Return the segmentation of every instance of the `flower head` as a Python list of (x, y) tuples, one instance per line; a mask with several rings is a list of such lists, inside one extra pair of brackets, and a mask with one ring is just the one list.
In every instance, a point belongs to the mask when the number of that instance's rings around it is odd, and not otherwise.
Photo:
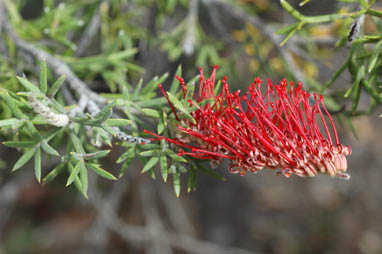
[[(310, 94), (302, 89), (301, 82), (295, 86), (292, 81), (289, 85), (284, 79), (279, 85), (273, 84), (269, 79), (265, 87), (262, 87), (262, 81), (258, 78), (248, 87), (248, 91), (241, 95), (239, 90), (233, 93), (230, 92), (226, 77), (221, 81), (223, 87), (220, 93), (215, 94), (215, 75), (217, 66), (215, 66), (210, 78), (205, 78), (201, 69), (198, 93), (191, 96), (187, 95), (192, 88), (187, 86), (181, 77), (177, 77), (182, 87), (183, 93), (183, 99), (192, 98), (188, 100), (190, 107), (192, 106), (196, 109), (190, 113), (194, 121), (180, 117), (166, 94), (160, 86), (163, 94), (168, 100), (178, 122), (175, 138), (162, 137), (152, 133), (158, 139), (164, 139), (181, 147), (179, 154), (182, 155), (186, 154), (201, 159), (209, 159), (214, 165), (220, 162), (225, 158), (230, 160), (230, 172), (244, 174), (248, 171), (255, 173), (264, 168), (273, 169), (282, 169), (283, 174), (288, 177), (292, 174), (300, 176), (316, 176), (318, 172), (349, 179), (349, 175), (345, 173), (347, 166), (346, 156), (351, 155), (351, 147), (340, 144), (333, 120), (324, 104), (322, 95)], [(314, 103), (310, 102), (311, 95), (313, 99)], [(332, 137), (331, 131), (333, 132), (334, 141)]]

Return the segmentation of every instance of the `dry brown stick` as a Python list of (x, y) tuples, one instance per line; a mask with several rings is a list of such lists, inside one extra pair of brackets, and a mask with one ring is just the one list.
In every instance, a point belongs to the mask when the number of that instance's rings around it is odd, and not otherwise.
[(155, 199), (153, 195), (155, 194), (154, 189), (151, 184), (148, 183), (148, 180), (144, 179), (139, 186), (139, 191), (143, 212), (144, 217), (147, 230), (150, 235), (150, 244), (145, 245), (146, 253), (151, 254), (160, 253), (162, 254), (173, 253), (166, 235), (159, 237), (165, 229), (162, 221), (159, 214)]
[(96, 183), (97, 178), (93, 175), (89, 175), (89, 199), (95, 199), (99, 204), (98, 214), (89, 230), (85, 235), (83, 248), (81, 253), (105, 253), (106, 249), (109, 232), (109, 228), (104, 223), (106, 215), (100, 211), (109, 210), (113, 215), (116, 215), (124, 193), (125, 193), (128, 184), (124, 179), (120, 179), (120, 181), (118, 184), (114, 184), (111, 190), (103, 197), (101, 193), (97, 188)]
[(176, 198), (172, 190), (165, 185), (166, 184), (156, 182), (155, 185), (158, 190), (159, 195), (163, 203), (166, 210), (167, 215), (172, 226), (175, 228), (176, 232), (192, 236), (196, 235), (195, 229), (190, 221), (184, 208), (181, 203), (181, 200)]

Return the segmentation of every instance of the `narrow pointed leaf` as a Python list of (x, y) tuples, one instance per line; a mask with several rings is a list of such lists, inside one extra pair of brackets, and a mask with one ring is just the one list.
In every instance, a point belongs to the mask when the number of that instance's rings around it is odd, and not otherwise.
[(170, 100), (176, 108), (184, 114), (191, 122), (195, 124), (196, 123), (195, 120), (184, 107), (182, 103), (176, 98), (177, 97), (171, 94), (172, 93), (167, 92), (167, 94)]
[(37, 86), (30, 82), (26, 79), (21, 77), (17, 77), (17, 78), (20, 82), (28, 91), (33, 92), (37, 95), (39, 96), (43, 96), (43, 95)]
[(173, 185), (176, 196), (177, 197), (181, 196), (180, 195), (181, 185), (180, 178), (180, 174), (179, 172), (175, 172), (173, 175)]
[(83, 157), (85, 158), (83, 159), (90, 160), (94, 160), (99, 159), (105, 157), (108, 153), (109, 155), (110, 150), (104, 150), (100, 151), (97, 151), (99, 152), (85, 154)]
[(123, 162), (129, 158), (134, 158), (135, 156), (135, 147), (133, 147), (131, 148), (120, 156), (116, 162), (117, 164), (118, 162), (118, 164)]
[(40, 67), (40, 88), (41, 92), (45, 94), (47, 91), (47, 69), (46, 62), (45, 60), (41, 62)]
[(143, 79), (140, 79), (137, 85), (134, 90), (133, 96), (132, 96), (131, 100), (133, 100), (133, 101), (137, 99), (142, 87), (143, 81)]
[[(84, 194), (80, 178), (79, 179), (78, 175), (75, 175), (74, 180), (74, 182), (75, 186), (80, 193), (87, 199), (88, 198), (86, 192)], [(74, 169), (71, 163), (68, 164), (68, 169), (70, 173), (71, 174), (74, 170)]]
[(20, 122), (21, 121), (15, 118), (10, 118), (8, 119), (0, 120), (0, 127), (11, 126), (16, 124)]
[(376, 64), (379, 57), (381, 53), (382, 49), (382, 40), (380, 41), (376, 44), (376, 45), (371, 59), (369, 64), (368, 73), (370, 73), (374, 68), (375, 64)]
[(195, 191), (196, 189), (196, 171), (194, 169), (190, 169), (192, 170), (189, 170), (188, 181), (188, 186), (187, 191), (188, 193), (192, 191)]
[(110, 110), (115, 106), (116, 102), (117, 101), (113, 101), (111, 102), (106, 106), (98, 113), (93, 117), (96, 119), (100, 119), (104, 117), (109, 114)]
[(156, 118), (159, 118), (160, 116), (159, 112), (155, 110), (147, 108), (144, 108), (140, 110), (146, 115), (149, 116)]
[(66, 163), (60, 163), (58, 166), (48, 173), (49, 174), (45, 176), (42, 181), (43, 185), (47, 184), (48, 183), (58, 176), (61, 172), (63, 172), (65, 164)]
[(181, 162), (187, 162), (187, 161), (184, 157), (180, 156), (171, 150), (167, 150), (166, 153), (169, 157), (171, 157), (174, 161)]
[(141, 172), (141, 173), (145, 173), (146, 172), (155, 166), (159, 160), (159, 158), (157, 157), (152, 157), (145, 165)]
[(32, 147), (36, 145), (36, 142), (34, 141), (6, 141), (8, 142), (3, 142), (3, 145), (14, 148), (28, 148)]
[(135, 157), (130, 157), (126, 159), (122, 165), (120, 171), (118, 178), (121, 178), (126, 172), (134, 158)]
[(283, 27), (280, 29), (276, 31), (277, 36), (278, 35), (282, 35), (288, 33), (292, 32), (291, 31), (296, 29), (299, 23), (297, 22), (295, 23), (294, 23), (290, 25)]
[(128, 119), (122, 119), (110, 118), (108, 119), (104, 122), (110, 126), (122, 127), (131, 125), (131, 123), (132, 121)]
[(88, 164), (87, 164), (89, 168), (102, 177), (103, 177), (110, 180), (116, 180), (118, 179), (111, 174), (105, 170), (101, 168), (97, 165), (90, 163)]
[(168, 174), (168, 170), (167, 159), (165, 155), (161, 155), (163, 156), (160, 156), (160, 162), (161, 174), (164, 181), (165, 182), (167, 182)]
[(361, 84), (359, 83), (357, 84), (356, 84), (354, 95), (352, 99), (352, 114), (355, 114), (356, 112), (357, 107), (358, 107), (361, 91)]
[(44, 140), (41, 144), (42, 149), (48, 154), (56, 156), (59, 156), (59, 153)]
[(14, 101), (10, 96), (8, 92), (4, 89), (0, 89), (0, 97), (6, 101), (14, 116), (19, 119), (26, 119), (27, 117), (19, 108)]
[(82, 188), (82, 192), (86, 194), (88, 189), (88, 176), (87, 169), (85, 165), (85, 163), (81, 163), (80, 176), (81, 184)]
[(177, 91), (179, 87), (179, 82), (175, 77), (176, 76), (177, 76), (181, 77), (182, 75), (182, 67), (183, 66), (179, 65), (176, 72), (172, 82), (170, 89), (170, 93), (175, 94)]
[(76, 151), (81, 154), (85, 154), (85, 151), (79, 138), (73, 133), (71, 133), (70, 136), (72, 142), (74, 146)]
[(368, 4), (366, 0), (359, 0), (359, 2), (363, 8), (367, 9), (368, 8)]
[(13, 173), (16, 169), (17, 170), (26, 164), (33, 156), (35, 152), (35, 149), (30, 149), (25, 152), (15, 164), (12, 170)]
[(79, 171), (80, 173), (81, 167), (81, 163), (84, 163), (81, 161), (79, 161), (74, 168), (70, 173), (70, 175), (67, 181), (66, 186), (69, 186), (75, 179), (76, 176), (77, 178)]
[(35, 168), (35, 174), (36, 178), (40, 184), (41, 180), (41, 149), (39, 146), (36, 150), (35, 155), (35, 162), (34, 160)]
[(148, 94), (154, 90), (157, 86), (159, 84), (163, 83), (164, 80), (168, 77), (168, 73), (165, 73), (159, 78), (156, 77), (147, 84), (142, 90), (141, 94), (146, 95), (144, 94)]
[(66, 75), (61, 75), (63, 76), (59, 77), (49, 89), (47, 93), (47, 96), (51, 98), (53, 98), (59, 90), (64, 82), (66, 77)]
[(161, 134), (163, 131), (165, 127), (164, 124), (163, 119), (161, 118), (158, 123), (157, 130), (158, 134)]

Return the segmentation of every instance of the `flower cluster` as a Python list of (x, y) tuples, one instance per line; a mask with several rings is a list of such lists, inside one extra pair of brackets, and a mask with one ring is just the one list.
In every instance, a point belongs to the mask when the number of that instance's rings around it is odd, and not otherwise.
[[(240, 90), (233, 93), (230, 92), (226, 76), (222, 81), (222, 92), (215, 94), (215, 75), (217, 66), (215, 66), (210, 78), (205, 78), (201, 69), (199, 89), (188, 101), (189, 105), (197, 109), (190, 113), (194, 121), (182, 117), (180, 112), (177, 113), (172, 103), (159, 84), (160, 89), (168, 101), (178, 122), (175, 138), (163, 137), (147, 131), (158, 139), (164, 139), (180, 147), (179, 155), (188, 155), (202, 159), (209, 159), (213, 164), (217, 164), (225, 158), (230, 160), (230, 172), (244, 175), (247, 170), (255, 173), (264, 168), (273, 169), (282, 169), (283, 174), (288, 177), (292, 174), (300, 176), (316, 176), (318, 172), (349, 179), (349, 175), (345, 173), (347, 166), (346, 156), (351, 155), (351, 147), (340, 144), (332, 118), (325, 106), (321, 95), (311, 94), (303, 90), (299, 82), (296, 87), (292, 82), (288, 85), (284, 79), (279, 85), (273, 84), (268, 80), (266, 87), (262, 87), (262, 81), (257, 77), (247, 91), (240, 96)], [(187, 99), (186, 95), (191, 88), (187, 86), (182, 78), (177, 77), (183, 90), (183, 99)], [(314, 103), (309, 103), (311, 95), (313, 99)], [(334, 142), (330, 131), (330, 127), (334, 135)], [(327, 125), (326, 118), (330, 121)]]

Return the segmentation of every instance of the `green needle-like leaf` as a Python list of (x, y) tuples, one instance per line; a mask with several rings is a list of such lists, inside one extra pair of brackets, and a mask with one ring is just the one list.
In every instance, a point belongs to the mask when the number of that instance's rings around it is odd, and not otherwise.
[(41, 142), (41, 148), (48, 154), (55, 156), (59, 156), (59, 153), (44, 140), (44, 141)]
[(84, 159), (89, 160), (94, 160), (99, 159), (105, 157), (108, 153), (109, 155), (110, 150), (101, 150), (103, 151), (99, 151), (94, 153), (90, 153), (83, 155)]
[(160, 156), (160, 162), (161, 174), (164, 181), (165, 182), (167, 182), (168, 174), (167, 159), (165, 155), (161, 155), (163, 156)]
[(365, 0), (359, 0), (359, 4), (360, 3), (362, 7), (367, 9), (369, 7), (367, 1)]
[(110, 114), (109, 112), (110, 112), (115, 105), (116, 103), (116, 101), (113, 101), (111, 102), (106, 106), (98, 113), (93, 117), (96, 119), (101, 119)]
[(181, 187), (180, 174), (179, 172), (175, 172), (174, 174), (173, 172), (173, 185), (176, 196), (177, 197), (181, 196), (180, 195)]
[(75, 177), (78, 177), (78, 173), (79, 173), (81, 169), (81, 165), (83, 162), (84, 161), (79, 161), (71, 172), (66, 184), (66, 186), (69, 186), (75, 179)]
[(17, 170), (23, 166), (31, 159), (35, 152), (35, 149), (30, 149), (25, 152), (15, 164), (12, 170), (12, 172), (16, 171)]
[(14, 116), (19, 119), (26, 119), (27, 117), (20, 109), (16, 104), (15, 102), (10, 96), (7, 90), (0, 88), (0, 97), (6, 101), (8, 106), (11, 110)]
[(126, 159), (122, 165), (120, 171), (118, 178), (124, 177), (123, 176), (126, 172), (132, 161), (133, 161), (134, 157), (130, 157)]
[(63, 76), (59, 77), (49, 89), (47, 93), (47, 96), (51, 98), (53, 98), (59, 90), (64, 82), (66, 77), (65, 75), (61, 75)]
[(121, 163), (130, 158), (134, 158), (135, 156), (135, 147), (133, 147), (129, 149), (124, 153), (120, 156), (116, 162), (117, 164)]
[(48, 89), (47, 88), (47, 69), (46, 62), (45, 60), (41, 62), (40, 67), (40, 88), (41, 92), (45, 94), (46, 93)]
[(167, 150), (166, 153), (169, 157), (170, 157), (175, 161), (180, 162), (184, 162), (184, 163), (188, 161), (183, 157), (178, 155), (178, 154), (171, 150)]
[(182, 67), (183, 66), (179, 65), (176, 72), (171, 85), (170, 89), (170, 93), (174, 94), (178, 91), (179, 85), (179, 81), (175, 78), (176, 76), (181, 77), (182, 75)]
[(65, 163), (60, 163), (58, 166), (48, 173), (48, 175), (46, 175), (42, 181), (43, 186), (44, 185), (48, 183), (58, 176), (64, 169)]
[(368, 73), (370, 73), (374, 68), (375, 64), (376, 64), (379, 57), (381, 53), (382, 49), (382, 40), (380, 41), (376, 44), (376, 45), (371, 59), (369, 64)]
[(157, 126), (157, 130), (158, 134), (161, 134), (165, 128), (165, 126), (162, 118), (160, 118), (160, 119)]
[(131, 100), (133, 100), (133, 101), (137, 99), (142, 87), (143, 81), (143, 79), (140, 79), (137, 85), (134, 90), (133, 96), (132, 96)]
[(36, 178), (39, 183), (41, 182), (41, 149), (39, 146), (36, 150), (35, 155), (35, 162), (34, 160), (35, 168), (35, 174)]
[(3, 142), (3, 145), (14, 148), (28, 148), (32, 147), (36, 145), (36, 142), (34, 141), (6, 141), (8, 142)]
[(168, 96), (170, 100), (176, 108), (184, 114), (187, 118), (188, 119), (194, 124), (197, 122), (195, 120), (184, 107), (182, 103), (176, 98), (177, 97), (171, 94), (172, 93), (167, 92)]
[(38, 96), (43, 96), (43, 95), (37, 86), (30, 82), (26, 79), (21, 77), (17, 77), (17, 78), (24, 87), (29, 91), (33, 92)]
[(101, 168), (97, 165), (96, 164), (88, 163), (87, 166), (96, 173), (102, 177), (103, 177), (110, 180), (117, 180), (117, 178), (113, 176), (113, 175)]
[(145, 165), (141, 172), (141, 173), (145, 173), (146, 172), (155, 166), (159, 160), (159, 158), (157, 157), (152, 157)]
[(294, 23), (290, 25), (284, 27), (276, 31), (276, 34), (281, 35), (289, 33), (294, 30), (296, 29), (299, 24), (299, 22), (295, 22), (297, 23)]
[[(85, 198), (88, 198), (86, 192), (83, 192), (82, 184), (80, 179), (77, 174), (76, 174), (74, 178), (74, 183), (79, 192), (84, 195)], [(68, 169), (70, 173), (71, 174), (74, 170), (74, 169), (71, 163), (68, 163)]]
[(110, 126), (122, 127), (131, 125), (131, 123), (132, 121), (128, 119), (122, 119), (110, 118), (106, 120), (105, 123)]
[(8, 119), (0, 120), (0, 127), (6, 127), (10, 126), (15, 125), (21, 121), (15, 118), (10, 118)]
[(74, 146), (77, 153), (81, 154), (85, 154), (85, 151), (79, 138), (73, 133), (70, 134), (71, 141), (72, 141)]
[(189, 171), (188, 180), (188, 186), (187, 191), (188, 193), (192, 191), (195, 191), (196, 189), (196, 182), (197, 180), (196, 175), (196, 171), (194, 169), (190, 169)]
[(85, 165), (85, 163), (81, 163), (80, 176), (81, 183), (82, 189), (82, 193), (85, 193), (86, 195), (88, 188), (88, 178), (87, 169)]
[(146, 115), (149, 116), (156, 118), (159, 118), (160, 116), (159, 112), (155, 110), (147, 108), (144, 108), (140, 110)]

